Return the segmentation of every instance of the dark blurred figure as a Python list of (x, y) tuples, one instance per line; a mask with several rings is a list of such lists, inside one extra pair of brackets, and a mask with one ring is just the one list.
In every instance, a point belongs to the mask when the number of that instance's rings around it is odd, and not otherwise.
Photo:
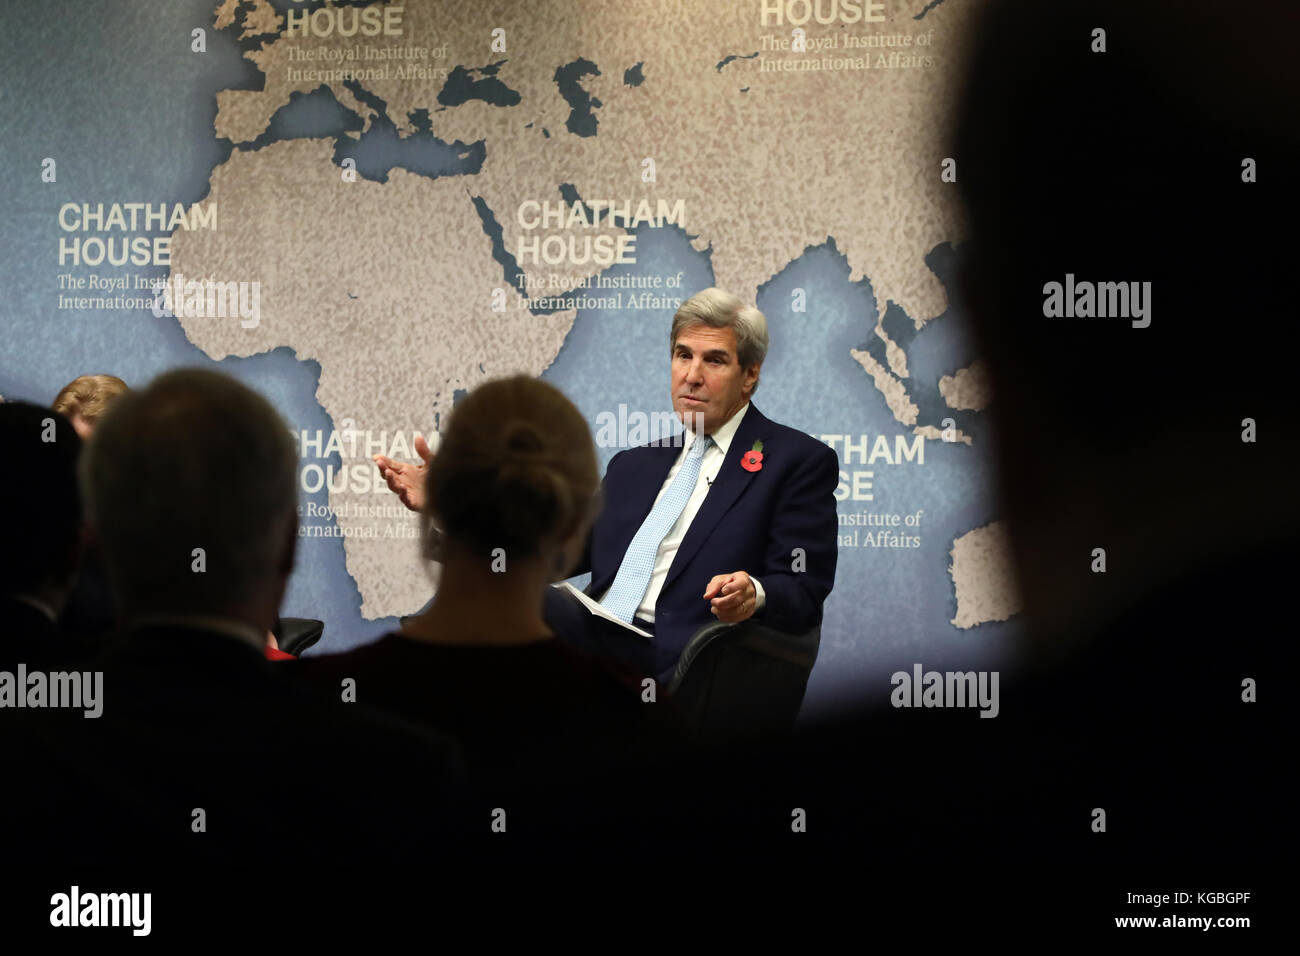
[[(1295, 244), (1280, 229), (1297, 157), (1297, 126), (1291, 119), (1300, 85), (1279, 40), (1298, 19), (1293, 5), (1265, 2), (1250, 25), (1228, 5), (1204, 1), (1180, 4), (1082, 2), (997, 5), (982, 31), (952, 148), (974, 239), (965, 248), (964, 285), (972, 324), (991, 373), (1005, 520), (1009, 523), (1033, 658), (1062, 657), (1103, 632), (1124, 609), (1151, 602), (1182, 615), (1219, 607), (1236, 615), (1280, 608), (1281, 594), (1264, 583), (1282, 567), (1261, 557), (1296, 542), (1300, 523), (1295, 484), (1293, 296), (1282, 280), (1291, 270)], [(1078, 282), (1150, 282), (1147, 328), (1119, 318), (1049, 318), (1044, 316), (1045, 283), (1064, 283), (1068, 273)], [(1192, 603), (1158, 597), (1163, 588), (1184, 589), (1193, 575), (1217, 576), (1242, 561), (1250, 567), (1244, 593), (1217, 584)], [(1106, 573), (1090, 571), (1097, 547), (1106, 548)], [(1106, 52), (1092, 52), (1096, 27), (1106, 28)]]
[(163, 375), (146, 388), (123, 397), (97, 426), (80, 466), (89, 519), (99, 541), (123, 620), (123, 632), (95, 666), (103, 671), (102, 716), (86, 720), (77, 712), (50, 719), (30, 746), (40, 757), (43, 771), (32, 779), (34, 803), (24, 836), (41, 848), (41, 857), (102, 864), (299, 863), (420, 857), (435, 849), (459, 766), (453, 745), (445, 739), (359, 708), (326, 706), (292, 684), (263, 656), (264, 636), (273, 623), (293, 564), (296, 538), (296, 455), (286, 427), (265, 399), (233, 380), (210, 371), (184, 370)]
[[(58, 622), (60, 627), (90, 653), (100, 650), (117, 625), (117, 615), (97, 545), (92, 540), (84, 550), (75, 583)], [(122, 379), (108, 374), (81, 375), (62, 388), (55, 399), (53, 407), (70, 419), (82, 441), (90, 439), (96, 424), (115, 400), (128, 392), (129, 388)], [(268, 660), (293, 660), (296, 656), (280, 649), (276, 633), (280, 626), (267, 631), (265, 653)]]
[[(111, 595), (97, 546), (91, 541), (84, 551), (72, 591), (59, 619), (59, 626), (89, 650), (98, 650), (116, 625)], [(128, 392), (129, 388), (121, 378), (107, 374), (82, 375), (63, 387), (55, 397), (53, 407), (69, 419), (83, 441), (90, 439), (96, 424), (115, 400)]]
[[(894, 709), (889, 682), (862, 689), (871, 711), (807, 733), (785, 760), (737, 759), (726, 771), (726, 806), (689, 838), (723, 855), (808, 871), (840, 857), (855, 860), (874, 881), (873, 898), (940, 913), (976, 903), (1010, 932), (1018, 921), (1068, 912), (1096, 928), (1127, 912), (1124, 893), (1258, 888), (1282, 852), (1279, 720), (1288, 676), (1275, 660), (1295, 628), (1287, 610), (1300, 552), (1300, 504), (1295, 493), (1295, 364), (1289, 197), (1298, 163), (1295, 76), (1288, 50), (1296, 11), (1276, 2), (1243, 12), (1225, 4), (1020, 0), (993, 5), (971, 33), (974, 50), (951, 151), (972, 234), (964, 255), (964, 297), (991, 379), (1002, 497), (1024, 603), (1022, 667), (1002, 674), (999, 716), (982, 720), (974, 708)], [(1151, 283), (1143, 317), (1048, 317), (1049, 283)], [(790, 834), (793, 808), (807, 811), (807, 834)], [(1096, 27), (1105, 29), (1105, 52), (1093, 52)]]
[[(965, 251), (963, 284), (974, 331), (990, 370), (1003, 508), (1024, 605), (1024, 675), (1006, 688), (1004, 708), (1016, 745), (1001, 755), (1002, 785), (1020, 796), (995, 815), (1009, 844), (1049, 857), (1058, 868), (1084, 862), (1106, 868), (1108, 889), (1149, 870), (1153, 884), (1264, 879), (1281, 845), (1278, 654), (1288, 591), (1300, 567), (1300, 506), (1296, 494), (1294, 291), (1286, 285), (1295, 243), (1278, 228), (1293, 200), (1300, 149), (1293, 113), (1299, 89), (1285, 44), (1297, 24), (1295, 6), (1271, 2), (1252, 8), (1249, 19), (1224, 3), (1073, 2), (997, 4), (981, 28), (953, 146), (973, 237)], [(1143, 317), (1048, 317), (1051, 283), (1149, 283)], [(1094, 832), (1097, 808), (1107, 814), (1106, 832)], [(1105, 52), (1095, 52), (1097, 27), (1105, 29)]]
[(61, 413), (22, 402), (0, 403), (0, 444), (5, 450), (5, 465), (0, 470), (0, 501), (4, 504), (0, 523), (0, 670), (12, 672), (20, 661), (35, 670), (56, 667), (79, 656), (82, 649), (56, 623), (72, 589), (83, 541), (83, 511), (77, 483), (77, 461), (82, 442), (71, 424)]
[[(518, 809), (520, 834), (557, 840), (572, 825), (591, 826), (599, 804), (597, 781), (608, 782), (619, 769), (651, 772), (649, 761), (669, 743), (669, 732), (656, 720), (669, 704), (642, 701), (640, 681), (612, 671), (559, 640), (542, 619), (544, 593), (552, 581), (563, 580), (579, 557), (598, 506), (599, 475), (591, 435), (580, 412), (558, 389), (532, 377), (518, 376), (484, 383), (457, 404), (444, 429), (438, 453), (430, 459), (424, 495), (425, 554), (442, 562), (437, 594), (430, 606), (398, 631), (347, 653), (304, 659), (294, 667), (332, 691), (344, 675), (356, 678), (359, 700), (449, 732), (460, 741), (467, 766), (484, 797), (523, 796), (505, 807)], [(542, 810), (539, 791), (570, 805), (558, 815)]]

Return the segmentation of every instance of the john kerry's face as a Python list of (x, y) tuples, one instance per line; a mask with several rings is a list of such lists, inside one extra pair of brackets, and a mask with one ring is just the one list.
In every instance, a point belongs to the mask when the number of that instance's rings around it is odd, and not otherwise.
[(672, 395), (674, 411), (683, 422), (693, 427), (701, 414), (704, 434), (711, 434), (746, 403), (758, 377), (759, 369), (757, 363), (746, 370), (740, 366), (737, 355), (735, 330), (730, 328), (718, 329), (700, 324), (688, 327), (679, 334), (673, 347), (672, 360)]

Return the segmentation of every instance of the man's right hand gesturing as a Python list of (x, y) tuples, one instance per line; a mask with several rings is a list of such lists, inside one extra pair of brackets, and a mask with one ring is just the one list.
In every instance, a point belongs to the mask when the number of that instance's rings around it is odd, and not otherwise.
[(382, 455), (374, 455), (373, 458), (388, 486), (400, 499), (408, 509), (418, 512), (423, 509), (425, 496), (424, 483), (428, 465), (433, 458), (433, 454), (423, 436), (416, 436), (414, 444), (415, 450), (423, 461), (420, 465), (398, 462)]

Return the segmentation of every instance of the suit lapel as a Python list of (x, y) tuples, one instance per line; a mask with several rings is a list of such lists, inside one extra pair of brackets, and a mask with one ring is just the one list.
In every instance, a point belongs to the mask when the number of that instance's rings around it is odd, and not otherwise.
[(741, 467), (741, 457), (749, 451), (756, 440), (767, 441), (770, 423), (751, 402), (732, 440), (718, 474), (681, 543), (664, 582), (663, 591), (667, 589), (705, 543), (725, 514), (760, 472), (750, 472)]

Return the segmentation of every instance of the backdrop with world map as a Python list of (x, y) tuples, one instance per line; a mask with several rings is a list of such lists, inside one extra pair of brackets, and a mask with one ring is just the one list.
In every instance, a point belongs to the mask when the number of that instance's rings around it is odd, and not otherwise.
[[(562, 388), (590, 420), (602, 462), (641, 440), (669, 408), (668, 327), (678, 301), (713, 284), (756, 304), (768, 317), (772, 342), (755, 402), (767, 416), (826, 440), (841, 459), (839, 564), (804, 716), (854, 697), (887, 700), (889, 674), (918, 662), (938, 669), (995, 668), (1007, 659), (1018, 607), (993, 493), (983, 366), (965, 336), (954, 276), (963, 229), (944, 143), (973, 5), (969, 0), (736, 0), (726, 3), (650, 0), (624, 5), (564, 0), (363, 4), (127, 0), (110, 6), (19, 0), (4, 32), (6, 189), (0, 265), (7, 293), (0, 395), (44, 403), (77, 374), (109, 372), (137, 385), (176, 365), (217, 367), (263, 392), (284, 415), (301, 452), (301, 546), (284, 613), (327, 621), (319, 651), (342, 650), (373, 638), (428, 601), (433, 585), (419, 561), (415, 521), (385, 489), (368, 460), (375, 451), (411, 459), (414, 434), (432, 435), (458, 397), (486, 379), (526, 371)], [(185, 295), (186, 283), (230, 292), (230, 310), (217, 316)]]

